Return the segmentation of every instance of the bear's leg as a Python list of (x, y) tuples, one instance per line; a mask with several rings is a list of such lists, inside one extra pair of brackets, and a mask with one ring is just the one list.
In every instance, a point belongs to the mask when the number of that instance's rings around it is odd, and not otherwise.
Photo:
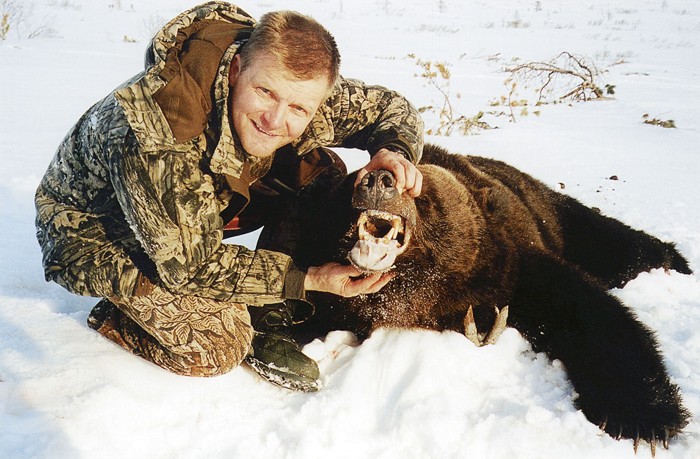
[(607, 288), (622, 286), (641, 272), (656, 268), (672, 269), (685, 274), (692, 273), (687, 262), (672, 244), (664, 242), (641, 231), (633, 229), (619, 221), (605, 216), (568, 197), (564, 197), (557, 206), (557, 210), (564, 240), (564, 259), (601, 280)]
[(682, 405), (678, 389), (669, 379), (652, 332), (637, 320), (629, 309), (577, 270), (540, 254), (524, 255), (518, 282), (510, 308), (509, 323), (529, 339), (535, 351), (544, 351), (552, 358), (562, 362), (578, 396), (577, 405), (591, 422), (597, 424), (611, 436), (647, 440), (655, 447), (656, 441), (666, 442), (686, 425), (689, 414)]
[(353, 332), (359, 341), (366, 339), (371, 331), (371, 323), (354, 313), (348, 308), (349, 300), (324, 292), (309, 292), (308, 299), (316, 307), (313, 315), (303, 322), (297, 323), (292, 327), (292, 336), (298, 343), (303, 344), (310, 343), (313, 339), (323, 337), (332, 331), (340, 330)]

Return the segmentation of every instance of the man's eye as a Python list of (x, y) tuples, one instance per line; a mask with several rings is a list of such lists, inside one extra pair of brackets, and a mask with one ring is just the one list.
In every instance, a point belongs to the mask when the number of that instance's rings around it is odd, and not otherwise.
[(300, 106), (293, 105), (291, 107), (294, 112), (300, 115), (304, 115), (305, 117), (308, 113), (307, 110)]
[(272, 92), (268, 89), (264, 87), (258, 87), (257, 90), (262, 94), (266, 95), (270, 95), (271, 93)]

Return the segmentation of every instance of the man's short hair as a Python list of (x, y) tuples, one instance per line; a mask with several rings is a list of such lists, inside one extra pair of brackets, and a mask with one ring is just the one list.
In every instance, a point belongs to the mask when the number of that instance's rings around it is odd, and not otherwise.
[(334, 86), (339, 76), (340, 58), (339, 52), (334, 38), (324, 27), (312, 18), (293, 11), (279, 11), (268, 13), (262, 16), (246, 44), (240, 50), (242, 70), (247, 68), (256, 54), (268, 53), (277, 58), (280, 63), (289, 70), (293, 77), (302, 80), (309, 80), (324, 76), (328, 78), (330, 89)]

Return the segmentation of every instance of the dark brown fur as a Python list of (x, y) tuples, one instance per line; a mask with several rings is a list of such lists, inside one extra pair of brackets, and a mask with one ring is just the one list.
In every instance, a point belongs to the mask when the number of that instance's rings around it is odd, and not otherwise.
[(589, 209), (570, 197), (555, 192), (536, 180), (504, 163), (484, 158), (449, 154), (441, 148), (427, 146), (420, 168), (424, 177), (423, 194), (414, 200), (404, 195), (367, 204), (353, 188), (354, 175), (333, 186), (326, 185), (308, 188), (302, 196), (304, 212), (299, 214), (299, 244), (290, 252), (301, 266), (318, 265), (331, 260), (343, 261), (357, 238), (357, 207), (371, 207), (404, 215), (412, 235), (409, 247), (395, 262), (395, 277), (380, 293), (344, 299), (320, 293), (310, 297), (318, 305), (316, 315), (297, 331), (317, 336), (333, 329), (348, 329), (363, 337), (379, 326), (464, 331), (464, 319), (469, 307), (474, 307), (478, 327), (483, 331), (493, 322), (494, 308), (510, 307), (508, 325), (517, 329), (536, 349), (562, 361), (578, 395), (577, 403), (591, 422), (599, 425), (612, 436), (664, 441), (684, 428), (688, 418), (676, 386), (670, 382), (652, 332), (637, 320), (632, 311), (605, 290), (622, 285), (642, 271), (660, 267), (686, 273), (691, 272), (684, 258), (671, 245)]

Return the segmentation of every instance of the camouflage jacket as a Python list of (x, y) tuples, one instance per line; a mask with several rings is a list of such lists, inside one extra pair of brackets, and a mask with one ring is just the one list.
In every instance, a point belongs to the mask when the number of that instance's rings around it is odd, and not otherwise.
[[(272, 160), (258, 160), (243, 152), (229, 123), (228, 72), (233, 57), (256, 23), (241, 9), (224, 2), (208, 2), (183, 13), (168, 23), (154, 38), (147, 53), (146, 68), (86, 112), (63, 140), (37, 191), (37, 236), (42, 249), (45, 277), (78, 294), (94, 296), (128, 296), (138, 293), (138, 285), (144, 276), (174, 293), (256, 304), (303, 297), (303, 274), (285, 254), (222, 243), (222, 211), (234, 203), (241, 210), (249, 200), (249, 186), (268, 171)], [(385, 147), (402, 152), (416, 163), (422, 151), (422, 123), (416, 110), (402, 97), (389, 90), (342, 78), (327, 101), (320, 107), (304, 134), (291, 145), (298, 155), (304, 155), (320, 146), (358, 147), (373, 153)]]

